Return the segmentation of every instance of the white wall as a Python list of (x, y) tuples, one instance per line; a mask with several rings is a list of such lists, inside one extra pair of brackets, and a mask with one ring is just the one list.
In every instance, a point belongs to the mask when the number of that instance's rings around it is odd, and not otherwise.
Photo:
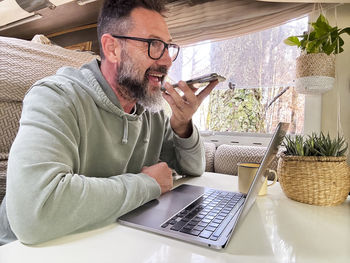
[[(344, 135), (350, 143), (350, 36), (346, 34), (342, 34), (344, 42), (344, 51), (336, 56), (336, 83), (334, 89), (322, 95), (322, 117), (321, 130), (326, 133), (329, 132), (331, 136), (335, 136), (339, 133)], [(327, 11), (326, 16), (332, 26), (337, 24), (339, 28), (350, 27), (350, 4), (344, 4), (336, 8), (336, 18), (334, 10)], [(337, 128), (338, 110), (338, 98), (339, 96), (340, 108), (340, 121), (342, 130)], [(350, 163), (350, 159), (348, 154), (348, 163)]]

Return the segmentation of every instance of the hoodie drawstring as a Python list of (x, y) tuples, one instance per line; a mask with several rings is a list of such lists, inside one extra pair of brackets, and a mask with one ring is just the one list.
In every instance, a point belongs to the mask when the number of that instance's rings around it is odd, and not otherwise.
[(143, 139), (144, 144), (145, 143), (148, 143), (149, 142), (150, 132), (150, 127), (148, 122), (148, 118), (144, 118), (145, 128), (145, 135)]
[(125, 115), (122, 116), (123, 120), (123, 133), (122, 144), (127, 144), (128, 140), (128, 123), (127, 116)]

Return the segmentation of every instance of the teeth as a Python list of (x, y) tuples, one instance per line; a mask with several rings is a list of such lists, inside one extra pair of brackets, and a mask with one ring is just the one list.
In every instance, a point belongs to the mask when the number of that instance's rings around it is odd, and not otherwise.
[(162, 74), (150, 74), (150, 75), (161, 78), (162, 76)]

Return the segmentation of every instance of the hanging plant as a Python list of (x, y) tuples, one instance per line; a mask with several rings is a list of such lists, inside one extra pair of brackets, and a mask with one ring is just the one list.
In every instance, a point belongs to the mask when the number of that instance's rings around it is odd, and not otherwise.
[(344, 51), (343, 47), (344, 41), (341, 36), (344, 33), (350, 35), (350, 27), (343, 28), (332, 27), (324, 16), (321, 13), (316, 22), (311, 23), (311, 27), (310, 31), (298, 36), (291, 36), (284, 40), (284, 43), (291, 46), (296, 46), (301, 49), (303, 54), (297, 58), (296, 69), (296, 89), (299, 93), (308, 94), (316, 94), (323, 93), (329, 90), (333, 87), (335, 79), (335, 55)]

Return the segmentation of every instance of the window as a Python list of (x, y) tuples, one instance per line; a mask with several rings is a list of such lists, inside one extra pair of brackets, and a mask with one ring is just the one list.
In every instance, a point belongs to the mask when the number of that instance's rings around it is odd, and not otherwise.
[(278, 122), (282, 121), (291, 122), (290, 133), (302, 133), (304, 121), (304, 108), (305, 100), (304, 96), (296, 93), (293, 86), (295, 60), (299, 53), (298, 49), (285, 45), (282, 41), (290, 35), (298, 35), (307, 30), (308, 17), (304, 17), (270, 29), (230, 39), (219, 41), (206, 41), (182, 48), (169, 73), (170, 82), (176, 82), (181, 79), (185, 80), (205, 74), (215, 72), (226, 77), (226, 81), (219, 84), (201, 106), (193, 118), (196, 125), (202, 131), (237, 132), (272, 133)]

